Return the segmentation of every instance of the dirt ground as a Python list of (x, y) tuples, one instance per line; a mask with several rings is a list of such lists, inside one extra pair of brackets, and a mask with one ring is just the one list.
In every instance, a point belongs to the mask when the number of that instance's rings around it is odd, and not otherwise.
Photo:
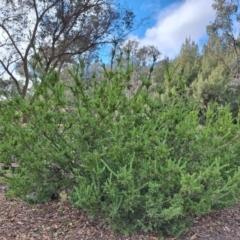
[[(55, 202), (44, 204), (31, 205), (20, 201), (7, 199), (4, 195), (4, 185), (0, 185), (0, 240), (55, 240), (63, 240), (67, 239), (76, 240), (155, 240), (159, 239), (154, 234), (150, 235), (137, 234), (130, 237), (114, 234), (107, 225), (100, 226), (95, 222), (91, 222), (85, 214), (72, 207), (67, 201)], [(165, 240), (240, 240), (240, 204), (237, 204), (234, 208), (230, 209), (212, 212), (204, 217), (195, 219), (194, 224), (188, 231), (178, 238), (165, 238)]]

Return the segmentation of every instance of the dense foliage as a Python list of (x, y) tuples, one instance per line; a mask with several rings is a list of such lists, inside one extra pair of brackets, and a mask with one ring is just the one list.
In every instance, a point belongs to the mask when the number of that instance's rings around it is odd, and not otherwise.
[[(34, 101), (18, 98), (8, 101), (2, 101), (0, 110), (1, 126), (1, 148), (0, 161), (9, 164), (14, 158), (20, 165), (20, 169), (8, 180), (8, 195), (20, 196), (27, 201), (44, 202), (57, 198), (62, 191), (66, 190), (73, 205), (86, 211), (89, 215), (109, 222), (116, 231), (130, 233), (138, 230), (149, 231), (156, 231), (160, 234), (179, 235), (190, 223), (193, 216), (205, 214), (213, 209), (223, 208), (236, 202), (239, 196), (240, 174), (238, 166), (239, 144), (239, 125), (232, 123), (233, 119), (228, 107), (220, 107), (214, 104), (208, 106), (205, 117), (204, 125), (199, 125), (198, 106), (194, 101), (187, 100), (185, 91), (180, 84), (174, 94), (170, 94), (167, 100), (162, 101), (160, 96), (149, 94), (149, 79), (144, 79), (137, 91), (128, 96), (127, 91), (131, 78), (132, 68), (129, 64), (124, 71), (120, 65), (114, 70), (103, 69), (104, 77), (100, 82), (93, 78), (87, 82), (82, 78), (83, 65), (81, 62), (70, 72), (74, 82), (68, 89), (74, 97), (67, 99), (66, 86), (59, 79), (58, 75), (54, 70), (44, 78), (45, 83), (35, 90)], [(28, 119), (27, 123), (22, 124), (23, 117)]]

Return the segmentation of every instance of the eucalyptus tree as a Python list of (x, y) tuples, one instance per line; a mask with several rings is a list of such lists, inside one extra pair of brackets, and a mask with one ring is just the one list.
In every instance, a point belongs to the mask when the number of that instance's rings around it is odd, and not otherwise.
[[(19, 94), (25, 98), (33, 77), (40, 79), (44, 75), (53, 69), (60, 73), (64, 65), (71, 62), (78, 56), (84, 53), (94, 51), (102, 45), (113, 41), (120, 41), (124, 40), (130, 31), (142, 24), (142, 20), (136, 22), (134, 13), (126, 7), (111, 0), (84, 0), (80, 1), (76, 0), (8, 0), (0, 2), (0, 49), (1, 53), (0, 60), (0, 66), (1, 74), (7, 74), (14, 83)], [(20, 68), (22, 72), (21, 77), (18, 73)], [(22, 87), (20, 82), (23, 82)]]
[(240, 20), (240, 0), (215, 0), (212, 8), (216, 11), (216, 15), (215, 19), (212, 23), (207, 26), (207, 31), (210, 38), (216, 38), (220, 41), (222, 46), (225, 50), (225, 55), (221, 55), (216, 53), (213, 49), (208, 49), (211, 54), (220, 62), (223, 64), (226, 69), (230, 74), (230, 85), (232, 85), (234, 89), (239, 88), (240, 84), (240, 36), (239, 32)]

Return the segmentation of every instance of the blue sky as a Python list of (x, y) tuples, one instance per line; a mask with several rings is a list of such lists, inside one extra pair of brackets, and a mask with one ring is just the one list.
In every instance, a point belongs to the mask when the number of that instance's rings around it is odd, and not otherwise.
[(120, 0), (120, 2), (124, 3), (134, 11), (137, 18), (150, 17), (148, 26), (143, 26), (131, 34), (130, 38), (135, 38), (143, 45), (153, 45), (157, 47), (162, 54), (172, 58), (178, 54), (182, 44), (188, 36), (189, 37), (201, 46), (206, 39), (206, 27), (210, 22), (214, 20), (215, 14), (214, 10), (212, 8), (212, 4), (215, 0), (127, 0)]

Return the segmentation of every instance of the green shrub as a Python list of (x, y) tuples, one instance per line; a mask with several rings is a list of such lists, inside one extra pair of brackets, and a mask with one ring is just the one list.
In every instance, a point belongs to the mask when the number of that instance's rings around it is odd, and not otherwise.
[[(76, 155), (73, 150), (72, 146), (68, 146), (68, 131), (71, 127), (73, 117), (66, 111), (67, 101), (65, 98), (63, 84), (58, 82), (55, 86), (49, 86), (41, 85), (37, 87), (33, 97), (34, 101), (26, 99), (17, 98), (9, 102), (1, 102), (1, 121), (3, 128), (2, 140), (0, 147), (1, 154), (0, 158), (6, 165), (10, 165), (13, 160), (18, 162), (20, 167), (17, 173), (7, 180), (10, 194), (24, 198), (25, 196), (34, 194), (36, 202), (45, 202), (58, 197), (60, 192), (73, 186), (75, 181), (72, 169)], [(45, 77), (57, 81), (58, 76), (54, 72)], [(27, 123), (22, 123), (23, 118), (28, 118)]]
[[(110, 125), (107, 124), (109, 136), (95, 138), (96, 143), (92, 152), (88, 152), (83, 158), (83, 165), (74, 171), (79, 174), (77, 181), (78, 185), (72, 193), (72, 202), (77, 206), (85, 210), (92, 216), (105, 216), (116, 231), (130, 233), (139, 230), (160, 232), (158, 234), (179, 235), (188, 226), (192, 217), (198, 215), (202, 215), (214, 209), (226, 207), (237, 201), (239, 194), (239, 173), (237, 159), (239, 144), (238, 126), (232, 124), (231, 117), (227, 108), (219, 109), (215, 115), (212, 108), (208, 109), (207, 126), (199, 126), (198, 112), (193, 103), (186, 103), (185, 99), (179, 97), (178, 102), (165, 104), (154, 102), (143, 93), (134, 100), (130, 100), (120, 118)], [(96, 145), (100, 141), (101, 145)]]
[[(100, 81), (92, 80), (88, 83), (81, 78), (81, 67), (79, 66), (71, 72), (74, 83), (71, 87), (72, 98), (66, 98), (66, 86), (58, 81), (58, 76), (54, 71), (43, 79), (43, 83), (36, 87), (33, 101), (18, 99), (1, 104), (2, 139), (0, 149), (1, 162), (9, 163), (11, 156), (21, 165), (18, 173), (8, 180), (9, 193), (34, 202), (43, 202), (48, 201), (65, 189), (71, 192), (71, 201), (74, 206), (84, 210), (91, 216), (107, 221), (116, 231), (130, 234), (139, 230), (147, 232), (156, 231), (160, 235), (180, 235), (189, 225), (193, 216), (202, 215), (212, 210), (228, 206), (236, 202), (239, 196), (240, 174), (238, 166), (239, 144), (239, 124), (232, 124), (232, 118), (228, 108), (212, 105), (207, 109), (205, 126), (199, 125), (197, 105), (182, 94), (176, 94), (163, 103), (155, 94), (153, 100), (148, 93), (149, 81), (144, 81), (137, 91), (129, 97), (125, 94), (131, 77), (131, 68), (127, 67), (126, 71), (121, 70), (104, 70), (105, 78)], [(22, 124), (21, 119), (27, 115), (28, 120), (26, 124)]]

